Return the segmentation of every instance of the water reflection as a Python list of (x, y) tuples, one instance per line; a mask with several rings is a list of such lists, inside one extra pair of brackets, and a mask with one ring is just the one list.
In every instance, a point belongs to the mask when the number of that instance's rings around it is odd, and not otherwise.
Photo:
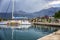
[(45, 32), (49, 31), (49, 32), (53, 30), (57, 31), (58, 29), (59, 31), (60, 27), (56, 27), (48, 26), (36, 25), (32, 25), (31, 29), (32, 28), (35, 28), (36, 31), (41, 31)]
[(0, 25), (0, 28), (15, 28), (13, 29), (18, 28), (28, 28), (32, 25), (19, 25), (15, 26), (5, 25)]
[(12, 31), (9, 27), (8, 29), (6, 28), (2, 28), (4, 29), (0, 29), (0, 40), (11, 40), (11, 35), (12, 37), (11, 32), (12, 34), (11, 30)]
[[(13, 26), (8, 26), (4, 25), (6, 26), (2, 25), (0, 27), (0, 40), (37, 40), (39, 38), (49, 34), (55, 31), (59, 30), (59, 27), (53, 27), (49, 26), (51, 27), (47, 26), (35, 25), (20, 25), (15, 27), (20, 27), (18, 28), (9, 28)], [(10, 27), (8, 28), (3, 28), (5, 27)], [(1, 29), (1, 27), (2, 27), (2, 28)]]

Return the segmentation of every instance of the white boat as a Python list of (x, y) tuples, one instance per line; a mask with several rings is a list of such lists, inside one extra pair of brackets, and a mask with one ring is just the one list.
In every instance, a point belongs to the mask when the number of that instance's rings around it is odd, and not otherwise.
[(7, 23), (7, 21), (2, 21), (1, 23), (0, 21), (0, 25), (6, 25)]
[[(18, 25), (23, 24), (32, 24), (27, 20), (19, 20), (15, 19), (17, 20), (14, 19), (17, 18), (19, 19), (19, 17), (16, 17), (13, 16), (14, 10), (14, 0), (12, 0), (13, 5), (12, 6), (12, 20), (4, 21), (0, 22), (0, 25), (13, 25), (20, 24)], [(21, 18), (26, 18), (24, 17), (20, 17)]]
[(27, 20), (7, 20), (9, 21), (4, 21), (0, 22), (0, 25), (31, 25), (31, 23)]

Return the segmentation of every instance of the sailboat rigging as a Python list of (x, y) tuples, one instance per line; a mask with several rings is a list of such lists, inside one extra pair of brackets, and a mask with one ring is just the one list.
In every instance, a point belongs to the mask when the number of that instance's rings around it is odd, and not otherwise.
[(12, 19), (13, 19), (14, 7), (14, 0), (12, 0), (12, 4), (13, 2), (12, 7)]
[[(5, 25), (15, 25), (26, 24), (32, 24), (27, 20), (29, 19), (24, 19), (28, 17), (21, 17), (19, 18), (20, 17), (14, 17), (13, 13), (14, 15), (14, 7), (15, 3), (14, 5), (15, 1), (16, 0), (12, 0), (12, 20), (8, 20), (6, 21), (0, 22), (0, 24)], [(9, 8), (10, 3), (9, 2), (8, 8)], [(21, 21), (20, 18), (21, 18), (23, 19)], [(17, 20), (16, 18), (17, 18), (19, 19)], [(7, 9), (7, 10), (8, 10), (8, 9)]]

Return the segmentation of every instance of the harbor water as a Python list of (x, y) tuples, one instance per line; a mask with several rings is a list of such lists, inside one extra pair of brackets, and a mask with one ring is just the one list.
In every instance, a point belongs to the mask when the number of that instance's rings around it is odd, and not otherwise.
[[(45, 36), (58, 30), (59, 30), (59, 27), (46, 26), (36, 25), (25, 25), (15, 26), (20, 28), (10, 28), (11, 27), (15, 27), (13, 26), (0, 25), (0, 40), (37, 40), (37, 39)], [(5, 28), (8, 27), (9, 27), (9, 28)]]

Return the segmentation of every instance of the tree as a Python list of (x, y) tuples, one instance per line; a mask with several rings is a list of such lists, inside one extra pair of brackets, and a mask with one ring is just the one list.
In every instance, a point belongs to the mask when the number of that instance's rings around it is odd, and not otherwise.
[(1, 17), (0, 20), (1, 21), (2, 21)]
[(60, 11), (59, 11), (55, 13), (54, 18), (60, 18)]

